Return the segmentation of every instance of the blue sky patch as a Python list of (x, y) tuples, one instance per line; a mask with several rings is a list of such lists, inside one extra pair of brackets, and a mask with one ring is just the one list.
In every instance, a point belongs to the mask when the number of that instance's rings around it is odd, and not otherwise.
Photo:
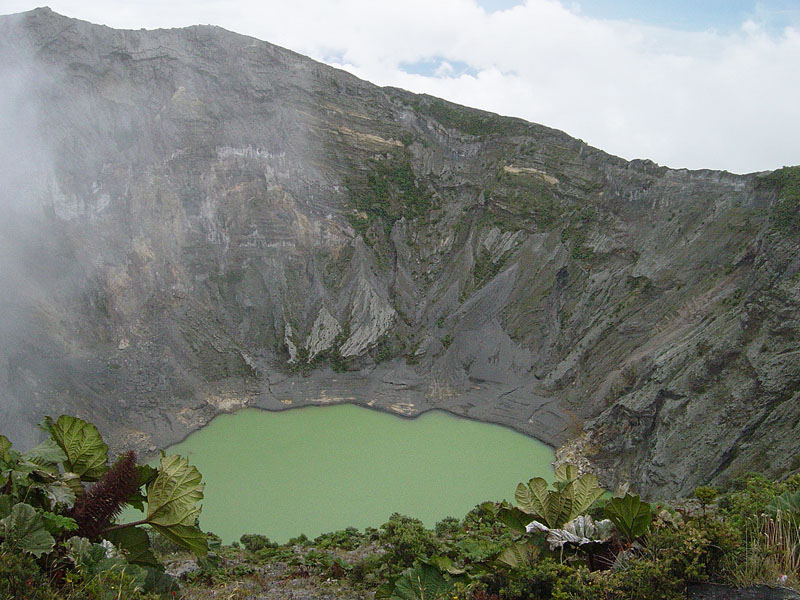
[(323, 52), (321, 60), (329, 64), (345, 64), (344, 51), (340, 50), (332, 50)]
[(478, 70), (464, 62), (447, 60), (440, 57), (434, 57), (410, 63), (402, 63), (399, 65), (401, 70), (409, 74), (420, 75), (430, 77), (436, 76), (443, 77), (457, 77), (465, 74), (477, 76)]
[(524, 3), (524, 0), (478, 0), (477, 2), (485, 11), (489, 13), (506, 10), (513, 7)]
[(632, 20), (669, 28), (693, 31), (712, 29), (726, 31), (738, 28), (746, 19), (753, 19), (767, 26), (779, 28), (800, 22), (800, 3), (796, 0), (761, 0), (757, 2), (750, 0), (681, 0), (658, 1), (623, 0), (578, 0), (574, 3), (579, 6), (582, 14), (596, 18), (622, 20)]
[[(729, 31), (738, 28), (747, 18), (773, 29), (780, 29), (787, 26), (800, 26), (800, 0), (614, 0), (562, 0), (562, 4), (568, 8), (579, 7), (581, 14), (602, 19), (635, 21), (668, 28), (690, 31), (710, 30)], [(489, 13), (506, 10), (524, 3), (524, 0), (477, 0), (478, 4)]]

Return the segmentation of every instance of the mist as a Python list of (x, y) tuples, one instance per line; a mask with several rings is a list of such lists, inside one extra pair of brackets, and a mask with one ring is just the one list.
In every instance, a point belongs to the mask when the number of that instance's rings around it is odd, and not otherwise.
[(13, 390), (15, 377), (25, 375), (20, 357), (35, 336), (33, 325), (37, 308), (47, 302), (48, 292), (33, 274), (42, 267), (40, 251), (48, 235), (45, 208), (53, 182), (52, 150), (42, 129), (41, 101), (54, 81), (36, 59), (19, 18), (10, 17), (0, 22), (0, 98), (0, 237), (0, 421), (3, 425), (3, 432), (18, 444), (28, 445), (36, 439), (36, 431), (31, 426), (29, 417), (36, 404), (36, 398), (18, 396)]
[(85, 133), (76, 124), (93, 121), (90, 97), (66, 80), (64, 72), (41, 57), (42, 38), (32, 40), (30, 20), (20, 15), (0, 19), (0, 142), (0, 344), (0, 420), (4, 434), (23, 447), (35, 443), (41, 435), (35, 425), (47, 414), (54, 416), (69, 411), (76, 378), (75, 368), (83, 353), (81, 341), (92, 328), (90, 315), (96, 260), (92, 259), (105, 253), (96, 236), (86, 228), (87, 198), (79, 173), (92, 174), (86, 163), (94, 156), (88, 149)]

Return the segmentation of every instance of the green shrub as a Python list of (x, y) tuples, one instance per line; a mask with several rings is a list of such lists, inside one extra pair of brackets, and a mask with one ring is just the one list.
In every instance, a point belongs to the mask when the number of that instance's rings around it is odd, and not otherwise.
[(352, 583), (367, 586), (371, 586), (376, 587), (382, 581), (381, 571), (384, 561), (383, 557), (378, 554), (371, 554), (352, 564), (348, 578)]
[(291, 562), (296, 555), (292, 547), (282, 546), (275, 547), (265, 547), (253, 553), (258, 563), (267, 563), (273, 561), (280, 561)]
[(617, 569), (592, 573), (588, 579), (586, 587), (576, 591), (572, 589), (566, 598), (585, 600), (631, 600), (681, 600), (686, 597), (684, 581), (674, 575), (667, 563), (635, 556), (622, 562)]
[(350, 571), (351, 566), (341, 558), (327, 551), (323, 551), (313, 548), (296, 560), (299, 566), (315, 571), (320, 575), (327, 578), (340, 578), (345, 576)]
[(757, 473), (747, 473), (733, 481), (729, 491), (718, 499), (717, 504), (722, 514), (730, 524), (742, 531), (748, 527), (748, 520), (754, 515), (759, 515), (765, 512), (769, 503), (776, 497), (785, 492), (797, 492), (800, 488), (800, 476), (795, 475), (783, 481), (773, 481)]
[(485, 578), (482, 583), (489, 594), (496, 594), (505, 600), (510, 600), (564, 598), (569, 598), (581, 591), (580, 582), (575, 577), (575, 570), (568, 565), (549, 558), (545, 558), (530, 566), (517, 569), (498, 571)]
[(255, 566), (234, 560), (228, 560), (215, 554), (209, 553), (207, 556), (198, 560), (199, 569), (192, 571), (186, 575), (187, 582), (194, 584), (203, 584), (216, 586), (232, 582), (240, 581), (256, 572)]
[(254, 553), (265, 548), (274, 548), (278, 547), (278, 544), (273, 542), (266, 536), (258, 534), (245, 534), (240, 537), (241, 544), (249, 551)]
[(4, 544), (0, 544), (0, 598), (12, 598), (20, 600), (46, 600), (54, 597), (41, 572), (38, 565), (31, 555), (20, 552), (11, 551)]
[(706, 506), (712, 503), (720, 493), (714, 487), (708, 486), (698, 486), (693, 493), (694, 497), (697, 498), (704, 510)]
[(289, 546), (303, 546), (307, 545), (311, 542), (305, 534), (300, 534), (300, 535), (289, 539), (286, 545)]
[(648, 556), (653, 560), (665, 565), (676, 579), (686, 581), (705, 581), (712, 578), (721, 571), (724, 556), (734, 551), (740, 546), (741, 538), (739, 531), (715, 515), (703, 515), (693, 519), (688, 519), (684, 525), (675, 527), (656, 521), (647, 542)]
[(449, 536), (453, 536), (461, 531), (461, 522), (457, 518), (448, 516), (437, 522), (434, 528), (435, 534), (440, 537)]
[(387, 522), (380, 527), (379, 541), (386, 547), (385, 562), (390, 566), (389, 571), (398, 573), (404, 569), (412, 566), (417, 558), (427, 558), (441, 553), (442, 547), (431, 531), (427, 530), (420, 520), (394, 513)]
[(314, 545), (322, 549), (335, 548), (350, 550), (357, 548), (365, 540), (365, 535), (360, 533), (355, 527), (347, 527), (346, 529), (322, 534), (313, 541)]

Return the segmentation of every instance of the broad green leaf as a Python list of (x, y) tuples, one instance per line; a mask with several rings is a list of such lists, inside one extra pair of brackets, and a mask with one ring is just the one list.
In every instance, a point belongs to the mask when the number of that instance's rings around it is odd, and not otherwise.
[(66, 454), (67, 460), (62, 463), (66, 471), (75, 472), (83, 481), (95, 481), (107, 471), (108, 448), (94, 425), (80, 419), (66, 415), (61, 415), (55, 423), (47, 416), (42, 427), (50, 433), (51, 437)]
[[(133, 579), (133, 582), (139, 589), (144, 590), (147, 584), (150, 568), (134, 564), (129, 564), (120, 557), (116, 557), (115, 559), (109, 559), (120, 566), (115, 567), (120, 571), (124, 571), (125, 575)], [(112, 597), (103, 600), (117, 600), (118, 596), (112, 592)], [(103, 563), (99, 563), (98, 569), (106, 570)]]
[(541, 508), (541, 504), (537, 502), (532, 494), (529, 486), (522, 482), (519, 482), (517, 486), (514, 497), (520, 509), (529, 514), (538, 515), (538, 513)]
[(84, 494), (85, 490), (80, 478), (77, 474), (70, 472), (66, 472), (61, 475), (60, 480), (63, 484), (71, 490), (76, 498), (81, 496)]
[(479, 561), (486, 559), (497, 552), (496, 544), (492, 541), (488, 539), (465, 538), (455, 543), (454, 548), (460, 557), (473, 563)]
[[(144, 465), (137, 465), (138, 476), (137, 485), (140, 488), (152, 482), (158, 475), (158, 470), (146, 464)], [(127, 499), (127, 503), (136, 509), (142, 512), (145, 512), (144, 504), (146, 501), (146, 497), (140, 492), (138, 491)]]
[(127, 528), (115, 530), (105, 533), (103, 537), (114, 544), (118, 548), (125, 551), (127, 563), (144, 566), (158, 567), (159, 564), (151, 549), (149, 537), (145, 531), (136, 527), (129, 527)]
[(0, 495), (0, 519), (4, 518), (10, 514), (12, 505), (10, 496), (3, 494), (5, 495)]
[(572, 503), (569, 516), (566, 520), (571, 520), (575, 517), (587, 511), (598, 498), (603, 494), (605, 490), (599, 486), (597, 477), (593, 474), (585, 474), (571, 482), (572, 491), (571, 495)]
[(206, 534), (200, 530), (197, 526), (177, 525), (172, 525), (167, 527), (154, 524), (150, 524), (157, 532), (200, 557), (205, 556), (208, 552), (208, 543)]
[(491, 517), (496, 517), (498, 508), (495, 502), (488, 501), (480, 504), (479, 507), (485, 514)]
[(0, 459), (3, 463), (7, 463), (11, 461), (11, 456), (10, 452), (12, 445), (9, 439), (5, 435), (0, 435)]
[(437, 568), (426, 564), (421, 564), (403, 572), (395, 582), (394, 589), (391, 598), (397, 600), (440, 600), (448, 597), (456, 585), (444, 577)]
[(74, 490), (64, 481), (57, 481), (46, 485), (44, 489), (47, 496), (50, 501), (51, 507), (55, 508), (57, 505), (61, 505), (70, 508), (74, 505), (76, 498)]
[(650, 504), (646, 502), (642, 502), (639, 496), (634, 496), (627, 494), (622, 498), (617, 497), (609, 501), (605, 508), (605, 516), (613, 522), (618, 532), (628, 541), (632, 541), (645, 534), (648, 530), (653, 517)]
[[(147, 580), (148, 573), (146, 569), (137, 565), (129, 564), (123, 557), (114, 555), (110, 556), (103, 555), (100, 559), (93, 563), (90, 560), (88, 567), (91, 573), (95, 575), (113, 573), (124, 574), (133, 580), (132, 584), (143, 590)], [(111, 589), (100, 589), (100, 600), (118, 600), (120, 597), (118, 591)], [(94, 544), (92, 550), (92, 555), (97, 550), (105, 552), (105, 548), (98, 544)]]
[(67, 461), (67, 455), (53, 439), (46, 439), (37, 446), (22, 454), (23, 459), (39, 464), (44, 464), (49, 463), (55, 465)]
[(189, 464), (187, 459), (177, 455), (161, 457), (158, 476), (147, 487), (147, 501), (148, 505), (147, 518), (149, 523), (167, 527), (174, 525), (194, 526), (202, 509), (195, 504), (203, 498), (203, 488), (202, 477), (198, 470)]
[(563, 463), (555, 469), (555, 479), (561, 482), (567, 483), (576, 479), (579, 477), (579, 472), (577, 466), (567, 463)]
[(526, 525), (531, 522), (532, 517), (523, 511), (516, 507), (508, 506), (501, 506), (497, 513), (497, 517), (500, 521), (511, 529), (515, 533), (524, 533)]
[(374, 600), (387, 600), (391, 598), (395, 587), (395, 583), (400, 576), (396, 576), (386, 580), (386, 581), (377, 588), (374, 594)]
[(10, 470), (11, 476), (19, 475), (23, 475), (26, 479), (29, 474), (37, 470), (39, 467), (33, 463), (25, 461), (20, 460), (13, 461)]
[(76, 564), (80, 564), (86, 561), (92, 548), (92, 544), (86, 537), (72, 536), (65, 542), (63, 544), (67, 552), (67, 556)]
[(30, 505), (23, 503), (18, 503), (12, 507), (10, 514), (0, 521), (0, 531), (8, 544), (21, 550), (32, 554), (37, 557), (52, 551), (55, 543), (54, 539), (46, 529), (41, 515)]
[(463, 575), (466, 571), (463, 569), (457, 568), (449, 557), (443, 556), (432, 556), (427, 562), (432, 566), (436, 567), (439, 571), (448, 573), (451, 575)]
[(771, 500), (766, 507), (766, 511), (768, 514), (775, 515), (778, 510), (787, 511), (800, 512), (800, 492), (785, 491), (785, 492)]
[(140, 492), (136, 492), (131, 496), (127, 499), (127, 503), (135, 509), (141, 512), (145, 512), (144, 505), (146, 501), (146, 497)]
[(555, 485), (555, 489), (549, 489), (546, 481), (539, 477), (531, 479), (527, 485), (520, 483), (517, 488), (515, 496), (520, 510), (543, 521), (549, 528), (558, 528), (588, 510), (597, 498), (603, 494), (604, 490), (600, 488), (596, 476), (589, 474), (578, 477), (577, 468), (572, 465), (563, 464), (557, 470), (556, 475), (559, 480)]
[(48, 439), (32, 449), (22, 454), (12, 458), (12, 469), (18, 472), (31, 473), (35, 473), (43, 478), (51, 481), (56, 479), (60, 473), (58, 463), (62, 461), (67, 457), (61, 449), (52, 439)]
[(528, 484), (519, 483), (515, 493), (515, 498), (520, 509), (529, 514), (540, 517), (546, 508), (548, 493), (548, 483), (542, 478), (537, 477), (530, 480)]
[(517, 542), (507, 548), (497, 557), (496, 561), (513, 569), (518, 569), (522, 567), (526, 567), (530, 565), (531, 553), (531, 548), (529, 544), (525, 542)]
[(161, 457), (157, 476), (147, 487), (147, 521), (161, 534), (198, 555), (204, 555), (208, 552), (206, 535), (195, 526), (202, 508), (196, 505), (203, 497), (203, 488), (202, 477), (198, 470), (189, 464), (187, 459), (177, 455)]
[(575, 504), (574, 491), (574, 480), (565, 484), (561, 482), (562, 487), (557, 491), (551, 492), (549, 511), (546, 515), (548, 523), (551, 527), (561, 527), (572, 518), (574, 511)]
[(31, 473), (35, 473), (45, 480), (54, 481), (59, 475), (59, 468), (57, 464), (47, 462), (40, 459), (28, 460), (21, 459), (17, 464), (15, 470), (19, 472)]
[(65, 532), (74, 531), (78, 529), (78, 524), (73, 518), (47, 511), (45, 511), (40, 514), (42, 514), (44, 525), (48, 532), (54, 535), (59, 535)]
[[(127, 576), (132, 578), (134, 585), (143, 590), (145, 588), (148, 575), (148, 569), (138, 565), (128, 563), (120, 557), (114, 557), (98, 564), (98, 571), (102, 570), (105, 571), (109, 570), (107, 565), (111, 564), (118, 571), (123, 571)], [(116, 600), (117, 593), (107, 600)]]
[(538, 477), (530, 480), (527, 485), (520, 483), (517, 488), (515, 498), (521, 510), (546, 522), (549, 527), (556, 527), (567, 521), (571, 505), (571, 498), (561, 490), (549, 490), (547, 483), (544, 479)]
[(108, 558), (108, 549), (104, 546), (98, 543), (92, 543), (87, 553), (83, 556), (84, 562), (84, 566), (94, 571), (96, 570), (99, 564)]
[(158, 469), (146, 464), (142, 465), (137, 465), (136, 467), (138, 474), (137, 486), (141, 487), (148, 484), (152, 481), (157, 477), (159, 472)]

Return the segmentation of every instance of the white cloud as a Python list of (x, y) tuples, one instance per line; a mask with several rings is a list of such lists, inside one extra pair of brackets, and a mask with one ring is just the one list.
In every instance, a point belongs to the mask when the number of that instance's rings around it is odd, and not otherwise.
[[(381, 85), (392, 85), (560, 128), (600, 148), (627, 158), (646, 157), (673, 167), (716, 168), (745, 172), (800, 163), (800, 79), (795, 75), (800, 61), (800, 31), (788, 28), (778, 33), (751, 21), (732, 33), (684, 32), (627, 22), (601, 20), (583, 16), (574, 5), (550, 0), (532, 0), (508, 10), (488, 13), (473, 0), (338, 0), (334, 1), (174, 0), (168, 2), (148, 0), (51, 0), (51, 7), (61, 13), (117, 27), (164, 27), (211, 23), (261, 38), (322, 60), (334, 60), (357, 75)], [(407, 74), (399, 66), (437, 57), (450, 64), (469, 64), (469, 75), (444, 64), (429, 76)], [(32, 8), (24, 0), (0, 0), (0, 12), (12, 12)]]

